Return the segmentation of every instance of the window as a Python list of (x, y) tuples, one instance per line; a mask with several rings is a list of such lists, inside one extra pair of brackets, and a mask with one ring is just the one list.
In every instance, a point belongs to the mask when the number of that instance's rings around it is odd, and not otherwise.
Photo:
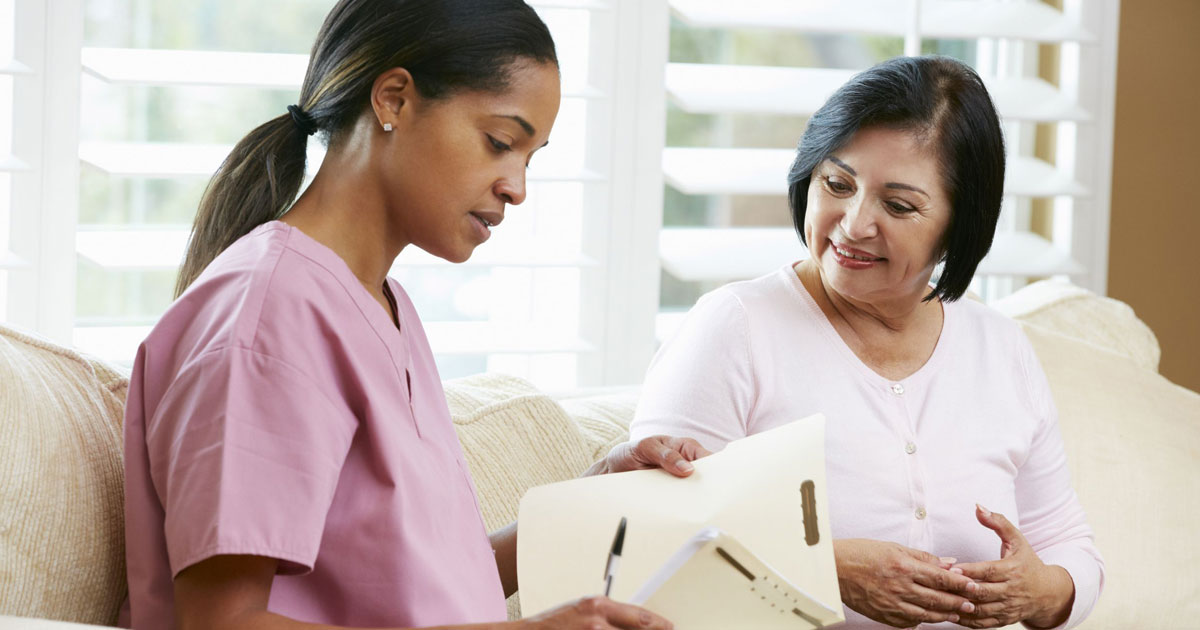
[[(559, 43), (565, 95), (551, 145), (533, 161), (527, 203), (511, 210), (494, 237), (465, 265), (449, 265), (410, 247), (392, 270), (417, 303), (445, 378), (483, 371), (508, 371), (550, 390), (640, 382), (657, 343), (701, 293), (725, 282), (759, 275), (804, 255), (789, 225), (783, 177), (807, 117), (851, 74), (891, 55), (936, 51), (966, 60), (986, 76), (1004, 118), (1011, 157), (1002, 230), (974, 288), (991, 299), (1035, 277), (1062, 275), (1103, 294), (1105, 284), (1117, 7), (1115, 0), (840, 0), (836, 2), (777, 0), (532, 0)], [(192, 217), (206, 182), (234, 141), (296, 100), (309, 46), (333, 0), (201, 0), (185, 3), (131, 0), (0, 0), (0, 124), (0, 319), (116, 362), (131, 362), (139, 342), (169, 303)], [(313, 140), (308, 173), (315, 173), (323, 151)]]

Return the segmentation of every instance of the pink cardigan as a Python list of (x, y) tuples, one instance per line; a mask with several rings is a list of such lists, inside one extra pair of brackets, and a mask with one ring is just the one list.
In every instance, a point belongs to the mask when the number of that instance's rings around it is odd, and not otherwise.
[[(976, 521), (975, 503), (1005, 515), (1018, 526), (1045, 563), (1063, 566), (1074, 580), (1077, 595), (1066, 628), (1080, 624), (1094, 606), (1101, 591), (1105, 567), (1071, 483), (1049, 385), (1028, 340), (1014, 322), (980, 304), (966, 299), (944, 305), (945, 321), (937, 347), (926, 364), (903, 381), (888, 381), (863, 364), (842, 340), (788, 265), (768, 276), (728, 285), (704, 296), (691, 311), (679, 333), (661, 348), (651, 365), (631, 430), (633, 440), (658, 434), (694, 437), (712, 451), (738, 439), (821, 411), (827, 418), (826, 451), (831, 524), (835, 538), (866, 538), (893, 542), (966, 562), (998, 559), (1000, 539)], [(847, 609), (847, 629), (886, 628)]]

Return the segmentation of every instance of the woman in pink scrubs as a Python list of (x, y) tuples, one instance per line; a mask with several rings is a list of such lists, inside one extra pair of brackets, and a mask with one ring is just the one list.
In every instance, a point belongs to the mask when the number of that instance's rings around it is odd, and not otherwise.
[[(525, 200), (525, 167), (549, 135), (559, 107), (559, 78), (554, 44), (539, 17), (522, 0), (342, 0), (331, 11), (318, 36), (297, 105), (243, 138), (215, 175), (202, 200), (178, 287), (180, 295), (139, 349), (130, 389), (125, 423), (129, 618), (133, 628), (213, 628), (414, 627), (474, 624), (507, 625), (504, 597), (516, 590), (516, 524), (487, 534), (427, 339), (406, 291), (386, 274), (401, 250), (411, 244), (453, 262), (463, 262), (503, 219), (506, 207)], [(514, 624), (537, 628), (669, 628), (669, 622), (639, 608), (593, 596)], [(695, 441), (653, 437), (609, 455), (590, 474), (658, 466), (685, 477), (702, 450)], [(296, 200), (304, 174), (307, 136), (320, 132), (329, 152), (309, 188)]]

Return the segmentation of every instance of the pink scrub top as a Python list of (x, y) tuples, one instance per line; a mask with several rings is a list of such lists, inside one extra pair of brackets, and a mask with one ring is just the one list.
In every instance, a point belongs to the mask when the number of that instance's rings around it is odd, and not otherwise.
[(139, 349), (129, 392), (125, 421), (126, 552), (133, 628), (158, 629), (173, 625), (173, 579), (181, 570), (215, 555), (243, 554), (273, 557), (281, 562), (270, 593), (269, 611), (310, 622), (351, 626), (421, 626), (502, 621), (507, 617), (503, 592), (471, 480), (450, 416), (433, 356), (413, 305), (398, 283), (389, 279), (400, 330), (337, 254), (285, 223), (271, 222), (252, 231), (221, 254), (170, 308)]

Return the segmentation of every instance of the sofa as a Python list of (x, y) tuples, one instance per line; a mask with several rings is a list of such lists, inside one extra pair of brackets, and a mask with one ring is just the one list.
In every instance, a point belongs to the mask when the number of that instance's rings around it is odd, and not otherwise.
[[(1058, 408), (1073, 480), (1107, 562), (1106, 590), (1084, 628), (1091, 630), (1139, 628), (1200, 628), (1200, 543), (1193, 537), (1200, 515), (1200, 395), (1173, 384), (1156, 372), (1160, 351), (1153, 334), (1126, 305), (1067, 284), (1042, 282), (1027, 286), (994, 306), (1022, 324), (1046, 370)], [(0, 629), (60, 630), (112, 625), (125, 594), (122, 518), (121, 420), (127, 381), (121, 370), (23, 332), (0, 326)], [(483, 517), (491, 529), (515, 519), (520, 496), (531, 487), (574, 477), (624, 439), (637, 401), (637, 387), (548, 394), (515, 377), (489, 374), (445, 382), (447, 399), (479, 493)], [(510, 615), (519, 615), (515, 601), (510, 601)]]

